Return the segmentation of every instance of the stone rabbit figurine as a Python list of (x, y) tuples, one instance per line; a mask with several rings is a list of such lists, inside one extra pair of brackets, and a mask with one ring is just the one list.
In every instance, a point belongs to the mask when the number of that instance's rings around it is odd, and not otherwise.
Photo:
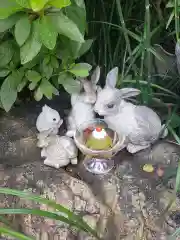
[(60, 116), (58, 112), (55, 110), (46, 105), (45, 104), (42, 108), (42, 112), (39, 115), (36, 121), (36, 127), (37, 129), (40, 133), (46, 131), (51, 132), (53, 134), (57, 134), (59, 129), (63, 122), (63, 121)]
[(127, 98), (140, 94), (140, 90), (132, 88), (125, 88), (119, 89), (115, 88), (118, 75), (118, 68), (114, 67), (107, 75), (105, 88), (97, 93), (97, 99), (94, 108), (95, 112), (104, 117), (105, 122), (115, 131), (120, 134), (124, 134), (126, 137), (125, 146), (130, 153), (135, 153), (143, 149), (147, 148), (154, 142), (162, 135), (161, 137), (165, 137), (167, 134), (167, 130), (164, 130), (164, 126), (161, 125), (161, 121), (158, 115), (154, 111), (149, 108), (145, 106), (137, 106), (131, 103), (126, 101)]
[(69, 163), (73, 164), (77, 164), (78, 160), (77, 161), (78, 150), (72, 138), (66, 137), (68, 136), (49, 135), (47, 131), (45, 132), (44, 132), (38, 136), (38, 142), (37, 146), (41, 148), (42, 148), (41, 153), (41, 157), (45, 157), (44, 163), (45, 165), (53, 167), (57, 169), (64, 166), (68, 165)]
[(95, 117), (95, 113), (93, 107), (93, 106), (96, 101), (96, 99), (97, 91), (101, 89), (100, 86), (97, 86), (97, 82), (99, 81), (100, 75), (100, 69), (98, 65), (91, 76), (91, 82), (86, 79), (80, 79), (81, 84), (82, 82), (83, 88), (83, 92), (82, 92), (78, 94), (73, 94), (71, 97), (71, 102), (72, 108), (67, 120), (67, 127), (68, 131), (66, 132), (66, 136), (73, 137), (77, 128), (79, 128), (85, 123), (89, 121), (92, 121)]

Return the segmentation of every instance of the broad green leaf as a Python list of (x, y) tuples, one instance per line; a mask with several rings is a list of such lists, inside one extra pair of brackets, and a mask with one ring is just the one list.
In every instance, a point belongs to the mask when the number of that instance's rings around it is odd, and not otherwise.
[(9, 29), (11, 29), (16, 23), (18, 19), (19, 21), (19, 19), (22, 15), (21, 13), (18, 13), (14, 14), (5, 19), (0, 19), (0, 33), (4, 32)]
[(13, 56), (14, 52), (12, 44), (10, 41), (6, 41), (0, 44), (0, 67), (3, 67), (7, 65), (11, 60)]
[(40, 67), (41, 73), (41, 75), (47, 79), (48, 79), (52, 76), (53, 72), (53, 68), (50, 62), (47, 64), (46, 65), (43, 61), (43, 63)]
[(4, 81), (1, 87), (0, 92), (0, 96), (1, 102), (6, 112), (8, 112), (11, 108), (16, 100), (17, 96), (17, 91), (14, 86), (14, 81), (16, 81), (12, 75), (9, 75)]
[(8, 69), (0, 69), (0, 77), (6, 77), (10, 72), (10, 70)]
[(23, 46), (21, 47), (20, 52), (21, 59), (21, 63), (24, 64), (30, 61), (40, 52), (42, 45), (42, 44), (39, 40), (39, 23), (38, 21), (34, 21), (32, 26), (31, 29), (31, 34)]
[(71, 82), (72, 76), (67, 72), (61, 72), (58, 77), (58, 82), (59, 84), (63, 84), (66, 80), (70, 79)]
[(44, 8), (44, 7), (48, 1), (49, 0), (30, 0), (31, 7), (33, 11), (37, 12)]
[(43, 95), (43, 92), (42, 94), (41, 90), (39, 86), (36, 91), (34, 93), (34, 97), (36, 101), (40, 101), (42, 99)]
[(13, 86), (15, 90), (16, 88), (16, 91), (18, 87), (20, 83), (21, 83), (24, 76), (24, 70), (22, 67), (20, 68), (16, 70), (16, 68), (13, 72), (12, 70), (12, 78), (14, 78)]
[(86, 51), (87, 53), (90, 48), (91, 48), (93, 41), (93, 39), (89, 39), (87, 40), (83, 43), (82, 44), (78, 54), (78, 57), (80, 57), (86, 53)]
[(12, 47), (14, 51), (15, 51), (11, 60), (9, 64), (9, 66), (11, 69), (15, 69), (19, 67), (20, 63), (20, 55), (19, 48), (15, 42), (14, 41)]
[(21, 83), (18, 85), (17, 90), (19, 92), (21, 92), (26, 85), (27, 85), (28, 81), (29, 80), (25, 77), (24, 77)]
[(35, 89), (37, 85), (37, 82), (31, 82), (28, 87), (31, 91)]
[(63, 85), (64, 89), (70, 94), (79, 93), (81, 89), (81, 85), (79, 81), (74, 80), (73, 77), (65, 73), (61, 74), (60, 74), (58, 79), (58, 83)]
[(52, 56), (51, 55), (50, 62), (51, 66), (56, 69), (59, 67), (59, 63), (56, 57)]
[(57, 30), (59, 34), (63, 35), (71, 39), (72, 40), (80, 42), (84, 42), (84, 38), (80, 31), (75, 23), (62, 13), (59, 13), (59, 14), (55, 16), (51, 16), (53, 23)]
[(39, 54), (35, 57), (29, 62), (23, 65), (24, 69), (31, 69), (35, 66), (39, 64), (40, 61), (42, 61), (42, 56), (43, 55)]
[(23, 17), (17, 21), (16, 25), (15, 26), (15, 38), (19, 46), (22, 46), (25, 42), (29, 36), (31, 28), (31, 26), (28, 16), (25, 16)]
[(57, 90), (55, 88), (47, 79), (43, 79), (39, 87), (40, 87), (41, 92), (49, 99), (52, 99), (52, 95), (55, 93), (56, 93)]
[(49, 5), (53, 6), (57, 8), (61, 8), (69, 6), (71, 3), (71, 1), (69, 0), (51, 0), (49, 3)]
[(76, 59), (78, 56), (79, 51), (82, 43), (75, 41), (72, 40), (64, 36), (61, 36), (58, 41), (56, 55), (57, 57), (64, 61), (71, 59)]
[(41, 76), (39, 73), (33, 70), (28, 70), (26, 73), (26, 78), (30, 81), (34, 83), (36, 83), (40, 81), (42, 77)]
[(92, 66), (86, 63), (79, 63), (75, 65), (74, 64), (73, 68), (69, 69), (69, 72), (73, 73), (76, 77), (87, 77), (89, 74), (89, 72), (92, 68)]
[(24, 8), (31, 8), (31, 6), (29, 2), (29, 0), (16, 0), (17, 3)]
[(40, 20), (39, 31), (42, 43), (49, 49), (51, 50), (55, 47), (58, 34), (51, 21), (50, 17), (46, 16), (43, 16)]
[(0, 5), (0, 19), (5, 19), (9, 17), (11, 15), (23, 9), (22, 7), (15, 2), (15, 0), (14, 1), (10, 0), (1, 0)]
[(77, 6), (71, 5), (70, 6), (66, 8), (66, 14), (68, 18), (74, 22), (80, 31), (82, 35), (84, 35), (86, 26), (86, 13), (84, 9)]

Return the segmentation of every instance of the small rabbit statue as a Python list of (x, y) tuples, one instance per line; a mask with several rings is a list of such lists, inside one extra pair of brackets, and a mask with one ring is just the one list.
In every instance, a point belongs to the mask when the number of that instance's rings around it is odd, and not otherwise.
[(47, 131), (45, 132), (44, 130), (43, 134), (39, 135), (38, 138), (38, 144), (37, 144), (39, 148), (42, 148), (41, 153), (41, 157), (45, 157), (44, 164), (55, 168), (58, 169), (61, 167), (68, 165), (69, 163), (73, 164), (77, 164), (78, 160), (77, 161), (78, 150), (72, 138), (66, 137), (68, 136), (49, 135)]
[(125, 100), (130, 97), (135, 96), (140, 94), (140, 90), (132, 88), (125, 88), (119, 89), (115, 88), (118, 76), (118, 69), (119, 68), (115, 67), (107, 74), (105, 87), (100, 91), (98, 93), (96, 102), (94, 106), (94, 109), (99, 115), (104, 116), (104, 120), (109, 126), (113, 130), (120, 134), (124, 134), (126, 137), (125, 146), (130, 153), (135, 153), (139, 151), (147, 148), (160, 137), (165, 137), (167, 134), (167, 129), (162, 125), (159, 117), (154, 111), (149, 108), (145, 106), (137, 106)]
[(100, 86), (97, 86), (97, 82), (99, 81), (100, 75), (100, 68), (98, 65), (91, 76), (91, 82), (86, 79), (80, 79), (81, 84), (82, 83), (84, 91), (78, 94), (73, 94), (71, 97), (71, 102), (72, 108), (67, 120), (68, 120), (67, 125), (68, 131), (66, 132), (66, 136), (73, 137), (77, 128), (79, 129), (83, 124), (89, 121), (92, 121), (95, 117), (95, 113), (93, 108), (93, 104), (96, 102), (96, 98), (97, 92), (101, 89)]
[(40, 133), (46, 131), (51, 132), (53, 134), (57, 134), (59, 129), (63, 122), (63, 121), (60, 116), (58, 112), (55, 110), (46, 105), (45, 104), (42, 108), (42, 112), (39, 115), (36, 122), (36, 127), (37, 129)]

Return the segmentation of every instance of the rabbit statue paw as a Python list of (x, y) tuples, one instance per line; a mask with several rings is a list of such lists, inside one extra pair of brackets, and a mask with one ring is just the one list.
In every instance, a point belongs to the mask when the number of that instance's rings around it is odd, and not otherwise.
[(159, 116), (151, 109), (145, 106), (141, 106), (135, 105), (130, 102), (126, 100), (130, 97), (135, 96), (140, 94), (140, 90), (132, 88), (125, 88), (119, 89), (115, 88), (118, 77), (118, 67), (114, 68), (107, 74), (105, 87), (100, 91), (98, 93), (96, 102), (94, 106), (94, 109), (99, 115), (104, 116), (104, 120), (112, 130), (116, 131), (118, 134), (122, 134), (126, 136), (126, 146), (127, 150), (131, 153), (135, 153), (139, 151), (147, 148), (159, 138), (166, 137), (168, 133), (166, 128), (161, 123)]
[(46, 105), (45, 105), (42, 107), (42, 111), (39, 115), (36, 122), (36, 127), (39, 132), (49, 131), (49, 133), (56, 134), (58, 133), (59, 129), (63, 122), (63, 121), (60, 116), (58, 112), (55, 110)]
[(44, 163), (45, 165), (53, 167), (57, 169), (58, 169), (67, 165), (70, 163), (73, 164), (77, 164), (78, 162), (77, 158), (78, 152), (77, 148), (73, 140), (70, 138), (66, 136), (50, 135), (46, 135), (42, 136), (41, 134), (41, 141), (39, 141), (39, 147), (42, 148), (41, 153), (41, 157), (45, 158)]
[(77, 94), (73, 94), (71, 97), (71, 102), (72, 108), (67, 120), (67, 127), (68, 131), (66, 132), (66, 136), (71, 137), (73, 137), (75, 133), (77, 128), (80, 128), (85, 122), (92, 121), (95, 117), (95, 113), (93, 107), (94, 104), (96, 100), (97, 90), (98, 92), (100, 88), (101, 87), (96, 85), (99, 80), (100, 74), (100, 70), (99, 65), (94, 71), (91, 77), (91, 81), (89, 81), (85, 79), (80, 79), (80, 81), (83, 86), (83, 90), (81, 93)]

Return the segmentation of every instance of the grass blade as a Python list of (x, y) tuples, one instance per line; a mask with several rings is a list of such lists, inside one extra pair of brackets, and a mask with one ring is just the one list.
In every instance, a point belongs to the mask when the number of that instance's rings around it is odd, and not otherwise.
[(57, 210), (62, 213), (66, 214), (68, 217), (68, 219), (70, 219), (74, 222), (78, 223), (79, 227), (81, 225), (82, 228), (86, 229), (87, 232), (97, 237), (97, 233), (90, 227), (89, 226), (86, 222), (82, 220), (83, 219), (66, 208), (61, 205), (56, 203), (55, 201), (46, 199), (39, 196), (35, 195), (25, 192), (8, 188), (0, 188), (0, 193), (2, 194), (6, 194), (21, 197), (19, 198), (27, 199), (41, 203), (45, 204)]
[(4, 227), (0, 227), (0, 231), (1, 235), (2, 233), (9, 236), (14, 237), (17, 239), (22, 240), (35, 240), (35, 239), (24, 235), (20, 233)]

